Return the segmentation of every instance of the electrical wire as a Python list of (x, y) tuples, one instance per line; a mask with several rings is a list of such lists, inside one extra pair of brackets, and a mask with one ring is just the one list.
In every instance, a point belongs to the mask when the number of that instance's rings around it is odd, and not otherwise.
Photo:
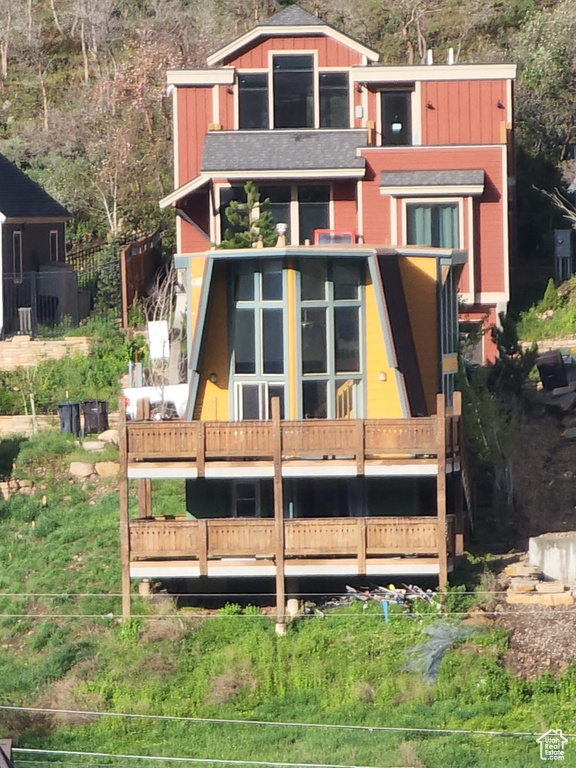
[[(131, 618), (143, 621), (159, 621), (167, 619), (191, 620), (220, 619), (253, 619), (272, 618), (263, 614), (188, 613), (162, 614), (156, 615), (132, 614)], [(121, 614), (35, 614), (31, 613), (11, 614), (0, 614), (0, 618), (15, 619), (45, 619), (99, 619), (120, 620), (126, 618)], [(522, 615), (541, 616), (546, 615), (547, 619), (554, 618), (565, 618), (568, 612), (555, 610), (565, 606), (542, 607), (537, 610), (524, 610), (514, 609), (503, 611), (490, 611), (482, 610), (480, 615), (487, 618)], [(349, 620), (370, 619), (380, 619), (382, 614), (373, 612), (351, 613), (335, 613), (329, 608), (324, 608), (313, 614), (305, 614), (297, 617), (302, 620), (345, 619)], [(470, 615), (470, 610), (465, 611), (440, 611), (436, 614), (431, 612), (423, 613), (413, 612), (389, 613), (388, 619), (402, 619), (414, 620), (420, 618), (464, 617)], [(576, 612), (572, 611), (576, 618)]]
[[(170, 721), (209, 724), (251, 726), (268, 726), (284, 728), (295, 728), (356, 731), (371, 733), (390, 733), (401, 732), (420, 733), (432, 735), (460, 735), (495, 736), (518, 738), (527, 738), (538, 737), (543, 734), (536, 732), (513, 732), (486, 730), (427, 728), (408, 726), (390, 726), (347, 724), (315, 723), (233, 719), (141, 714), (137, 713), (121, 713), (42, 708), (36, 707), (23, 707), (7, 705), (0, 705), (1, 710), (100, 717), (125, 718), (145, 720)], [(566, 738), (576, 738), (576, 733), (563, 733)]]
[(121, 754), (97, 752), (86, 752), (67, 750), (52, 750), (21, 748), (13, 748), (11, 752), (16, 753), (49, 754), (64, 755), (128, 759), (149, 761), (151, 760), (158, 761), (200, 764), (209, 764), (243, 766), (259, 765), (268, 768), (374, 768), (371, 766), (357, 766), (333, 764), (315, 763), (244, 760), (239, 760), (208, 758), (178, 757)]

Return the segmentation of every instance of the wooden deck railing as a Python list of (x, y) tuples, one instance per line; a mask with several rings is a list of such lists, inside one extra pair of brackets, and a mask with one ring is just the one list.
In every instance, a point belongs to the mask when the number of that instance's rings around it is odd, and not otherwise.
[[(206, 461), (244, 459), (272, 459), (277, 449), (284, 461), (295, 459), (326, 458), (352, 459), (361, 465), (365, 460), (383, 458), (409, 458), (436, 457), (441, 450), (439, 443), (438, 418), (433, 416), (406, 419), (280, 421), (280, 446), (275, 446), (275, 434), (272, 422), (266, 421), (207, 422), (198, 421), (188, 422), (175, 420), (165, 422), (131, 421), (126, 424), (128, 461), (196, 461), (200, 471)], [(448, 416), (446, 433), (446, 455), (457, 454), (459, 447), (454, 423), (458, 417)]]
[[(433, 516), (413, 517), (320, 518), (284, 520), (286, 558), (315, 557), (356, 557), (363, 559), (377, 556), (434, 555), (438, 554), (438, 518)], [(130, 543), (131, 559), (188, 558), (205, 561), (209, 558), (236, 557), (273, 557), (275, 552), (274, 519), (220, 519), (176, 521), (163, 521), (135, 519), (130, 521)], [(448, 539), (453, 540), (453, 518), (448, 515)]]

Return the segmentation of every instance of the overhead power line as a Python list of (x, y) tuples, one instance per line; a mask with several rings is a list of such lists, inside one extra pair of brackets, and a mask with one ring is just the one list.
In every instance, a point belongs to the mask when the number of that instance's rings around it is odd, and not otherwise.
[[(90, 711), (0, 705), (0, 710), (32, 712), (51, 714), (63, 714), (80, 716), (126, 718), (148, 720), (169, 721), (210, 724), (250, 726), (268, 726), (286, 728), (300, 728), (357, 731), (372, 733), (382, 732), (387, 733), (401, 732), (422, 733), (433, 735), (465, 735), (528, 738), (538, 737), (543, 734), (536, 732), (512, 732), (488, 730), (429, 728), (410, 726), (389, 726), (348, 724), (316, 723), (216, 718), (210, 718), (146, 714)], [(576, 734), (564, 733), (566, 738), (576, 738)]]
[(358, 766), (334, 764), (272, 761), (238, 760), (211, 758), (179, 757), (123, 754), (96, 752), (86, 752), (67, 750), (56, 750), (21, 748), (13, 748), (12, 753), (24, 753), (52, 755), (69, 755), (73, 756), (130, 759), (134, 760), (176, 762), (181, 763), (227, 765), (238, 766), (245, 766), (256, 765), (268, 768), (375, 768), (371, 766)]

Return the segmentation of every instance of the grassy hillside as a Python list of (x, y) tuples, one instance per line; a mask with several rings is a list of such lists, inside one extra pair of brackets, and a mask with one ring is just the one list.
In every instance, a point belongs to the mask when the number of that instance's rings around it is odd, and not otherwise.
[[(286, 637), (275, 636), (273, 623), (253, 607), (238, 613), (230, 607), (204, 618), (194, 608), (177, 611), (171, 599), (162, 596), (148, 604), (135, 599), (136, 616), (124, 624), (108, 615), (119, 613), (119, 597), (43, 597), (38, 594), (118, 593), (119, 583), (117, 496), (114, 485), (70, 484), (64, 468), (77, 448), (59, 436), (48, 434), (21, 444), (14, 473), (37, 479), (33, 495), (15, 497), (0, 508), (0, 702), (9, 705), (176, 716), (425, 728), (523, 731), (544, 731), (553, 726), (569, 732), (576, 715), (576, 667), (557, 678), (547, 675), (535, 681), (521, 681), (503, 667), (501, 658), (508, 641), (502, 629), (490, 627), (465, 640), (443, 658), (436, 683), (426, 683), (420, 673), (403, 672), (408, 652), (425, 639), (423, 629), (438, 618), (432, 615), (419, 622), (397, 612), (386, 625), (377, 606), (345, 608), (326, 618), (304, 618), (289, 625)], [(0, 736), (16, 738), (20, 747), (136, 754), (390, 767), (395, 766), (516, 768), (541, 764), (535, 740), (486, 736), (343, 730), (55, 715), (0, 710)], [(135, 761), (53, 757), (41, 761), (124, 766)], [(447, 605), (448, 612), (461, 609), (456, 592)], [(168, 490), (162, 489), (167, 506), (172, 502)], [(39, 757), (19, 754), (16, 762)]]

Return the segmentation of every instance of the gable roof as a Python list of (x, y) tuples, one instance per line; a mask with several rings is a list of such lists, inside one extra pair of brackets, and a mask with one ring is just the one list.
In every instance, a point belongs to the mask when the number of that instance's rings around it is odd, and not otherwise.
[(306, 11), (297, 5), (292, 5), (282, 10), (268, 19), (260, 23), (259, 26), (289, 26), (312, 25), (327, 26), (329, 25), (318, 17)]
[(379, 53), (304, 10), (297, 5), (293, 5), (284, 9), (274, 16), (268, 19), (213, 53), (206, 59), (209, 67), (220, 65), (239, 51), (262, 37), (289, 36), (323, 35), (331, 38), (357, 52), (372, 62), (377, 62), (380, 57)]
[(7, 219), (49, 219), (65, 221), (73, 217), (70, 212), (47, 193), (47, 192), (4, 156), (0, 154), (0, 212)]
[(358, 156), (357, 149), (366, 146), (366, 131), (362, 129), (344, 130), (322, 130), (241, 131), (215, 131), (206, 133), (201, 168), (202, 173), (219, 172), (225, 174), (231, 172), (274, 172), (331, 171), (350, 172), (357, 178), (365, 175), (365, 159)]

